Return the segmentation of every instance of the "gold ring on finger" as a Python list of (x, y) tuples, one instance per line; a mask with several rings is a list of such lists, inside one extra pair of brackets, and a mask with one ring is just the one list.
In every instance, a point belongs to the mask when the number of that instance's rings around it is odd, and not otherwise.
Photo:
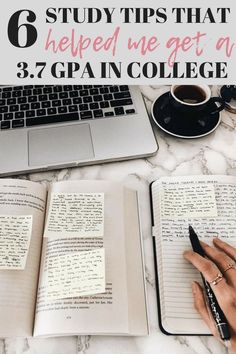
[(229, 263), (225, 269), (223, 270), (223, 274), (224, 273), (231, 269), (236, 269), (236, 264), (234, 261), (233, 263)]
[(223, 279), (223, 275), (220, 273), (219, 272), (216, 278), (215, 278), (211, 281), (209, 283), (215, 286), (216, 285)]

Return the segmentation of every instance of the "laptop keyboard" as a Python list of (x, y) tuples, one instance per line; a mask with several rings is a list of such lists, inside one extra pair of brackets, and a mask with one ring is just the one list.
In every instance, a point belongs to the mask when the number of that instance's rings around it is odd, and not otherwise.
[(1, 130), (5, 130), (21, 128), (27, 128), (47, 124), (61, 123), (65, 122), (117, 117), (121, 116), (126, 116), (136, 113), (131, 94), (127, 85), (116, 86), (70, 85), (59, 86), (47, 85), (30, 85), (26, 86), (20, 86), (4, 87), (0, 88), (0, 126)]

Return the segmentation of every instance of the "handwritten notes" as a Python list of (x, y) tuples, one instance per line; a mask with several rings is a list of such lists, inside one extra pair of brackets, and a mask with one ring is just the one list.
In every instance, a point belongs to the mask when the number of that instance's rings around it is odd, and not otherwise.
[(93, 250), (67, 254), (62, 256), (56, 256), (52, 257), (48, 260), (47, 295), (48, 300), (53, 300), (97, 294), (105, 292), (105, 252), (104, 248), (98, 248)]
[(48, 217), (44, 235), (46, 237), (103, 237), (104, 233), (104, 193), (52, 193)]
[[(95, 248), (97, 249), (76, 252), (49, 257), (47, 269), (47, 296), (48, 300), (52, 300), (96, 294), (105, 292), (105, 257), (103, 248)], [(89, 237), (103, 237), (104, 233), (104, 193), (52, 193), (51, 198), (50, 205), (44, 235), (44, 237), (54, 238), (58, 239), (68, 237), (84, 238)]]
[(186, 185), (181, 184), (177, 186), (173, 186), (169, 185), (166, 189), (162, 189), (161, 198), (161, 216), (163, 219), (174, 218), (180, 218), (203, 217), (217, 217), (217, 209), (215, 195), (214, 186), (215, 185), (211, 184), (190, 183)]
[[(200, 273), (188, 262), (183, 257), (183, 251), (191, 249), (188, 233), (188, 223), (187, 226), (185, 220), (177, 220), (170, 222), (167, 220), (162, 220), (161, 223), (162, 230), (161, 245), (161, 254), (159, 262), (161, 258), (161, 268), (162, 272), (161, 276), (164, 281), (163, 283), (162, 294), (165, 300), (165, 315), (178, 318), (201, 318), (194, 308), (191, 287), (191, 283), (196, 280), (201, 283)], [(219, 217), (221, 218), (195, 219), (189, 219), (190, 223), (202, 241), (206, 242), (210, 245), (212, 245), (212, 238), (218, 236), (235, 247), (236, 245), (236, 218), (231, 218)], [(177, 296), (175, 295), (181, 292), (181, 296)]]
[(23, 270), (25, 267), (29, 248), (32, 230), (32, 216), (30, 215), (17, 216), (5, 215), (0, 215), (0, 270)]

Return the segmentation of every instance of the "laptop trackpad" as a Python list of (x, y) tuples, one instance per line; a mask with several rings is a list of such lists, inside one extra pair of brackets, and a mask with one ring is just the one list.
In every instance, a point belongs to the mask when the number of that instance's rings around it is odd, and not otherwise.
[(93, 159), (94, 155), (91, 134), (89, 124), (81, 124), (79, 125), (73, 125), (39, 129), (29, 131), (28, 135), (29, 155), (29, 166), (43, 166), (77, 162), (83, 160)]

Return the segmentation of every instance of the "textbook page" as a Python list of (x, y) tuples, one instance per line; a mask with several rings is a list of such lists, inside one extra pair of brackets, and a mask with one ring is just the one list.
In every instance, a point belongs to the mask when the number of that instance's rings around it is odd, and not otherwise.
[[(199, 272), (190, 264), (184, 260), (183, 255), (184, 250), (191, 249), (188, 232), (188, 225), (192, 225), (201, 240), (211, 244), (213, 237), (219, 237), (236, 247), (236, 178), (225, 176), (199, 176), (197, 177), (190, 176), (186, 177), (163, 178), (153, 184), (152, 189), (154, 217), (154, 232), (158, 266), (159, 289), (162, 320), (162, 325), (166, 331), (172, 333), (206, 334), (210, 332), (194, 307), (191, 287), (191, 283), (195, 280), (201, 282), (201, 278)], [(163, 200), (163, 195), (168, 195), (167, 202)], [(177, 200), (181, 192), (183, 197)], [(172, 199), (172, 206), (168, 201)], [(200, 201), (202, 198), (202, 205)]]
[[(18, 242), (18, 256), (20, 252), (28, 251), (23, 263), (16, 259), (14, 264), (11, 263), (11, 268), (15, 266), (21, 266), (23, 269), (10, 269), (9, 264), (5, 264), (9, 269), (0, 269), (0, 333), (1, 337), (31, 336), (33, 328), (34, 315), (37, 286), (42, 239), (46, 198), (46, 188), (39, 184), (23, 180), (11, 179), (2, 179), (0, 182), (0, 213), (3, 222), (3, 215), (9, 222), (8, 226), (5, 223), (5, 232), (2, 224), (3, 236), (7, 230), (15, 233), (15, 237), (20, 236), (22, 241), (26, 241), (20, 246)], [(24, 231), (17, 235), (17, 229)], [(31, 233), (30, 221), (32, 221), (32, 231)], [(17, 228), (15, 226), (16, 219), (17, 221)]]
[[(104, 237), (91, 237), (90, 234), (86, 237), (80, 232), (72, 237), (65, 230), (63, 238), (61, 234), (58, 238), (52, 237), (44, 237), (36, 313), (34, 335), (41, 336), (83, 334), (128, 334), (129, 330), (128, 317), (128, 305), (127, 284), (126, 265), (124, 212), (123, 208), (124, 202), (124, 189), (118, 184), (106, 181), (71, 181), (67, 182), (61, 182), (53, 184), (49, 193), (47, 209), (47, 216), (50, 209), (51, 194), (56, 193), (67, 193), (71, 194), (76, 193), (93, 193), (104, 194), (104, 228), (99, 226), (99, 232), (104, 229)], [(47, 265), (52, 257), (64, 256), (69, 253), (92, 250), (97, 248), (105, 248), (105, 278), (106, 286), (105, 293), (78, 297), (67, 297), (69, 298), (47, 301)]]

